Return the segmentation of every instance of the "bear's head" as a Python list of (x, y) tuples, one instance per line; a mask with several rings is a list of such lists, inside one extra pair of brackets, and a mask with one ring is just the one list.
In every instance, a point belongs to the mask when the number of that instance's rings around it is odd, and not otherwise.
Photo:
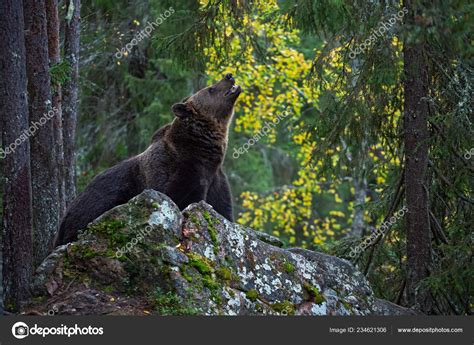
[(182, 119), (194, 116), (198, 116), (215, 119), (220, 122), (226, 123), (232, 116), (235, 103), (241, 92), (241, 87), (235, 84), (235, 80), (232, 74), (228, 73), (218, 82), (197, 92), (191, 96), (185, 99), (181, 102), (173, 105), (172, 110), (177, 117)]

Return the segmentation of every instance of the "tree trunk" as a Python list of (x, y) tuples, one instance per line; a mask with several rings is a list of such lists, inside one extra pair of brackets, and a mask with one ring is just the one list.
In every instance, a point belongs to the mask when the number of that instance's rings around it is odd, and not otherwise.
[[(0, 158), (4, 159), (4, 174), (6, 179), (3, 197), (3, 283), (5, 302), (5, 306), (10, 309), (18, 309), (23, 301), (29, 297), (29, 284), (33, 269), (32, 207), (31, 175), (30, 166), (30, 145), (26, 133), (28, 126), (28, 111), (25, 51), (23, 5), (21, 0), (1, 0), (0, 8), (0, 111), (2, 130), (3, 148), (0, 154)], [(14, 150), (7, 155), (7, 148), (10, 144)]]
[(71, 68), (71, 72), (70, 79), (63, 84), (63, 125), (64, 147), (64, 163), (66, 202), (67, 206), (75, 198), (76, 190), (75, 157), (75, 138), (77, 118), (78, 82), (79, 56), (80, 28), (80, 0), (66, 0), (66, 6), (67, 12), (65, 24), (65, 40), (64, 49), (65, 59), (69, 64)]
[(28, 84), (29, 116), (30, 126), (37, 128), (30, 138), (31, 148), (31, 164), (33, 203), (34, 257), (35, 264), (39, 264), (47, 254), (53, 238), (57, 230), (59, 218), (56, 151), (53, 125), (55, 120), (56, 112), (52, 107), (49, 70), (46, 7), (45, 0), (24, 0), (24, 6), (26, 61)]
[[(417, 290), (418, 283), (428, 276), (431, 259), (431, 246), (428, 199), (428, 188), (426, 175), (428, 163), (429, 135), (428, 126), (428, 66), (425, 56), (425, 47), (418, 36), (415, 40), (411, 39), (404, 42), (404, 72), (405, 76), (404, 85), (404, 132), (405, 160), (406, 168), (405, 172), (406, 204), (408, 211), (406, 218), (408, 275), (407, 280), (407, 295), (409, 303), (425, 312), (431, 311), (429, 293)], [(407, 25), (415, 25), (414, 17), (420, 15), (417, 8), (411, 4), (411, 0), (405, 0), (405, 6), (408, 10), (407, 17)]]
[[(53, 125), (54, 137), (56, 146), (58, 189), (59, 218), (62, 218), (65, 212), (66, 206), (65, 186), (64, 175), (64, 163), (63, 140), (61, 93), (61, 84), (57, 81), (52, 81), (52, 106), (57, 109), (57, 114), (54, 119)], [(56, 66), (61, 62), (60, 55), (60, 36), (59, 31), (60, 27), (59, 23), (58, 6), (57, 0), (46, 0), (47, 25), (48, 39), (48, 51), (50, 66), (50, 68)]]
[[(368, 149), (366, 139), (362, 140), (361, 145), (355, 148), (354, 158), (351, 154), (344, 139), (341, 136), (340, 140), (343, 148), (346, 153), (346, 158), (352, 172), (352, 176), (354, 191), (354, 205), (352, 226), (348, 236), (358, 238), (362, 237), (366, 228), (366, 223), (364, 219), (364, 206), (366, 202), (367, 190), (366, 168), (367, 154)], [(357, 71), (358, 67), (354, 66), (352, 71)]]
[(354, 176), (353, 180), (353, 184), (355, 192), (354, 197), (354, 203), (356, 206), (354, 207), (352, 227), (349, 235), (357, 238), (361, 238), (363, 234), (366, 227), (366, 223), (364, 219), (364, 210), (363, 206), (366, 202), (367, 190), (367, 182), (366, 178), (363, 174), (363, 172), (359, 172), (358, 176)]

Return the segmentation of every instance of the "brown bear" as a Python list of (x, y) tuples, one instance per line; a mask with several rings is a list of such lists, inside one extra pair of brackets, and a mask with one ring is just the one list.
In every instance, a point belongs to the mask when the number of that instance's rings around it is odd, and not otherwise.
[(234, 105), (241, 92), (241, 87), (236, 85), (233, 77), (230, 73), (213, 85), (203, 89), (179, 103), (173, 105), (172, 110), (176, 117), (171, 123), (161, 128), (154, 134), (151, 144), (143, 153), (126, 160), (96, 176), (81, 194), (73, 201), (61, 223), (54, 242), (54, 247), (76, 240), (79, 230), (86, 228), (89, 223), (108, 210), (125, 203), (145, 189), (153, 189), (168, 195), (182, 210), (190, 204), (204, 200), (228, 220), (233, 221), (231, 192), (227, 178), (222, 169), (227, 143), (228, 131), (233, 113)]

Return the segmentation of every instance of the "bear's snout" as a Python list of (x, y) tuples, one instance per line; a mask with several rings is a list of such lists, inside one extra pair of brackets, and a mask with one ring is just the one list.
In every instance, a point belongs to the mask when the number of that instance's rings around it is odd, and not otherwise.
[(231, 82), (235, 82), (235, 80), (232, 74), (231, 73), (227, 73), (224, 77), (224, 79), (230, 80)]

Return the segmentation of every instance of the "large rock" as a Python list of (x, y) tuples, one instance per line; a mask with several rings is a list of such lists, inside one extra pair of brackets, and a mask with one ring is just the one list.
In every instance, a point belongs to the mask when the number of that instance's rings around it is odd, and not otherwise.
[(145, 315), (149, 314), (168, 315), (196, 314), (201, 315), (349, 315), (408, 314), (406, 309), (375, 298), (366, 278), (346, 260), (298, 248), (284, 249), (277, 238), (227, 221), (204, 202), (191, 205), (181, 213), (177, 207), (168, 197), (153, 190), (147, 190), (126, 204), (112, 209), (93, 222), (79, 237), (78, 241), (56, 248), (37, 270), (32, 286), (34, 297), (25, 312), (38, 314), (99, 315)]

